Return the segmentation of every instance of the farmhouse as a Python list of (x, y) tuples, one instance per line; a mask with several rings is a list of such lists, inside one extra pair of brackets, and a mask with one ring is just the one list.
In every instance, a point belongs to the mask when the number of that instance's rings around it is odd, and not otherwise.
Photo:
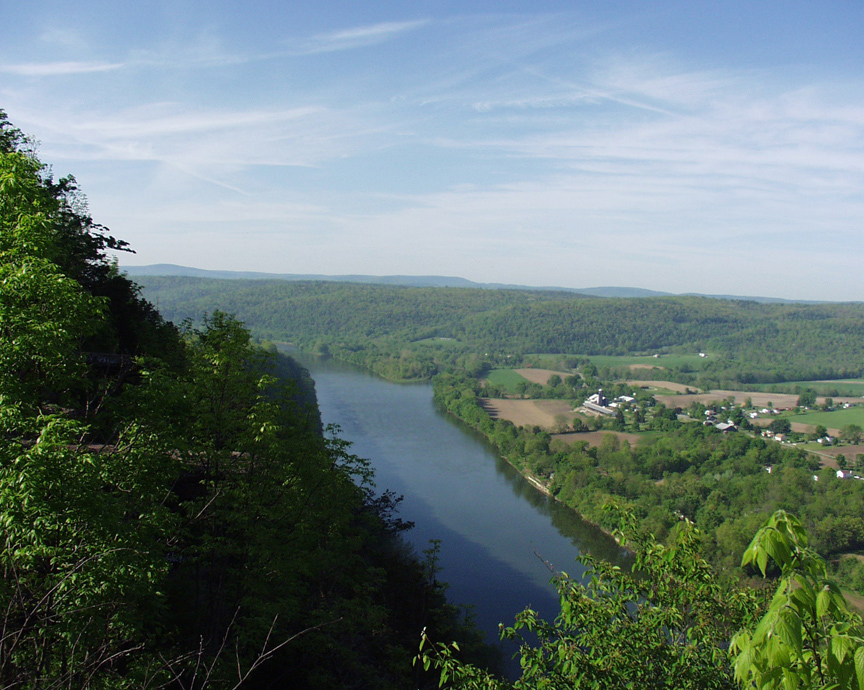
[(589, 397), (583, 404), (584, 407), (590, 410), (606, 415), (612, 416), (616, 414), (616, 410), (610, 407), (608, 399), (604, 396), (602, 388), (596, 393)]

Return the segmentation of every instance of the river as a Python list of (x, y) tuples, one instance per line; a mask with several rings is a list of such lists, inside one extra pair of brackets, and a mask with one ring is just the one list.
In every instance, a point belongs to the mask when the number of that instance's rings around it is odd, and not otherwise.
[(614, 541), (567, 508), (539, 492), (514, 469), (496, 455), (485, 439), (437, 408), (432, 401), (432, 387), (430, 383), (393, 384), (369, 372), (329, 358), (320, 358), (291, 350), (290, 354), (309, 370), (314, 379), (323, 423), (340, 425), (342, 438), (352, 442), (352, 453), (371, 460), (379, 490), (389, 489), (404, 496), (399, 515), (417, 525), (405, 535), (419, 553), (428, 548), (432, 539), (440, 539), (440, 578), (449, 584), (448, 595), (453, 602), (472, 606), (477, 622), (489, 641), (498, 641), (498, 623), (512, 624), (515, 614), (529, 605), (551, 620), (559, 609), (549, 565), (572, 576), (580, 576), (584, 569), (574, 561), (582, 550), (606, 561), (620, 558), (621, 551)]

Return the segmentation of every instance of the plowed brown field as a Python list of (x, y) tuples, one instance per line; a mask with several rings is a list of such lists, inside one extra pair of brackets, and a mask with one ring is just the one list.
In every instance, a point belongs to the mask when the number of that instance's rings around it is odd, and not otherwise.
[(481, 404), (493, 418), (507, 419), (517, 426), (538, 426), (549, 428), (555, 424), (555, 417), (559, 414), (565, 414), (570, 421), (575, 414), (570, 403), (563, 400), (520, 400), (483, 398)]
[(515, 372), (532, 382), (545, 385), (551, 375), (559, 375), (562, 379), (571, 374), (563, 372), (545, 369), (525, 368), (516, 369)]

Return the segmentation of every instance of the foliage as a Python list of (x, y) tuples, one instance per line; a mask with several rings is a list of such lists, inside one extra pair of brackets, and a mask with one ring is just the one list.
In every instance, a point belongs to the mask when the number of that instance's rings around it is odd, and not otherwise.
[(102, 301), (69, 274), (72, 267), (83, 268), (93, 256), (69, 257), (69, 223), (73, 215), (31, 151), (14, 149), (25, 140), (11, 130), (0, 112), (0, 304), (0, 516), (4, 536), (0, 551), (2, 624), (0, 636), (0, 683), (5, 687), (102, 687), (112, 679), (115, 687), (142, 683), (149, 671), (137, 655), (157, 629), (153, 622), (162, 602), (159, 586), (167, 572), (162, 536), (171, 532), (174, 523), (163, 502), (174, 476), (172, 456), (152, 436), (133, 423), (114, 428), (110, 447), (94, 443), (80, 406), (86, 398), (89, 371), (79, 349), (111, 319)]
[[(0, 683), (5, 687), (42, 687), (49, 678), (56, 687), (100, 687), (97, 680), (115, 676), (118, 664), (126, 664), (154, 629), (150, 621), (157, 616), (164, 601), (157, 590), (168, 569), (157, 535), (169, 533), (175, 523), (162, 504), (160, 492), (169, 486), (171, 458), (132, 428), (120, 435), (110, 452), (81, 445), (82, 426), (60, 416), (29, 417), (8, 403), (1, 408), (0, 430), (5, 440), (0, 456), (0, 519), (4, 534), (0, 562), (4, 576), (0, 594), (4, 613), (0, 651)], [(137, 674), (127, 670), (127, 677), (135, 678)]]
[(561, 573), (553, 577), (560, 599), (560, 613), (553, 622), (545, 621), (529, 608), (518, 615), (514, 626), (502, 629), (501, 638), (519, 641), (521, 677), (512, 685), (453, 658), (458, 646), (434, 643), (424, 634), (417, 660), (427, 668), (438, 668), (442, 686), (467, 689), (540, 688), (726, 688), (736, 687), (724, 645), (734, 630), (755, 620), (761, 600), (757, 591), (744, 589), (724, 590), (717, 584), (709, 565), (698, 556), (699, 534), (690, 523), (682, 522), (672, 545), (663, 547), (649, 539), (626, 540), (623, 534), (632, 532), (632, 515), (623, 533), (616, 533), (637, 554), (632, 574), (584, 556), (579, 558), (589, 566), (585, 582), (578, 582)]
[(269, 348), (257, 347), (241, 322), (219, 311), (182, 333), (164, 320), (105, 254), (126, 247), (90, 219), (70, 177), (55, 183), (36, 157), (30, 144), (0, 113), (0, 433), (0, 572), (0, 686), (7, 688), (175, 688), (186, 690), (220, 687), (418, 687), (426, 680), (410, 668), (410, 646), (423, 626), (466, 640), (479, 656), (488, 651), (398, 534), (408, 526), (394, 514), (398, 499), (388, 492), (376, 494), (368, 462), (353, 455), (335, 431), (323, 435), (308, 374)]
[(780, 577), (775, 594), (765, 615), (754, 629), (740, 632), (732, 641), (732, 652), (738, 654), (735, 658), (735, 676), (743, 685), (771, 690), (775, 688), (864, 688), (864, 633), (859, 616), (850, 612), (837, 584), (828, 578), (825, 561), (809, 548), (806, 531), (795, 517), (783, 511), (777, 511), (757, 533), (744, 555), (742, 565), (754, 564), (764, 576), (769, 572), (769, 563), (780, 570)]
[(852, 444), (856, 444), (860, 442), (864, 433), (861, 426), (857, 424), (846, 424), (841, 430), (841, 436), (845, 442), (846, 441)]
[[(671, 356), (646, 361), (665, 368), (631, 370), (622, 364), (620, 374), (670, 380), (700, 387), (726, 388), (761, 383), (858, 377), (864, 372), (861, 365), (864, 306), (857, 304), (760, 304), (753, 302), (690, 297), (638, 298), (591, 298), (563, 292), (448, 288), (422, 288), (317, 282), (217, 280), (200, 278), (144, 277), (147, 294), (158, 301), (172, 318), (196, 318), (216, 308), (240, 314), (257, 336), (290, 341), (309, 349), (318, 348), (393, 378), (428, 378), (441, 370), (468, 369), (478, 362), (490, 367), (516, 365), (526, 352), (554, 353), (559, 359), (576, 360), (574, 354), (616, 356), (664, 352)], [(705, 359), (693, 353), (710, 352)]]

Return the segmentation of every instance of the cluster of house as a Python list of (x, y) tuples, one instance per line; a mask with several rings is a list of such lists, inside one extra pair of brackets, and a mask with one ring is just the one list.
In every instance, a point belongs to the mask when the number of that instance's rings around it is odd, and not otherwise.
[(726, 433), (739, 430), (738, 428), (731, 419), (724, 422), (719, 420), (717, 413), (713, 410), (710, 409), (705, 411), (705, 421), (702, 423), (706, 426), (713, 426), (722, 432)]
[(601, 388), (598, 392), (592, 395), (583, 403), (583, 407), (601, 414), (612, 416), (616, 415), (618, 407), (634, 402), (636, 398), (626, 395), (619, 396), (611, 401), (605, 396)]
[[(777, 433), (767, 429), (761, 431), (761, 437), (769, 438), (781, 442), (786, 441), (786, 435), (782, 433)], [(825, 446), (832, 446), (838, 444), (838, 438), (829, 435), (816, 439), (816, 442)]]
[[(861, 476), (850, 471), (838, 469), (836, 472), (836, 477), (839, 479), (853, 479), (860, 480), (864, 481), (864, 477)], [(766, 466), (765, 469), (769, 474), (772, 473), (772, 466)], [(814, 481), (819, 481), (819, 476), (814, 474), (812, 477)]]

